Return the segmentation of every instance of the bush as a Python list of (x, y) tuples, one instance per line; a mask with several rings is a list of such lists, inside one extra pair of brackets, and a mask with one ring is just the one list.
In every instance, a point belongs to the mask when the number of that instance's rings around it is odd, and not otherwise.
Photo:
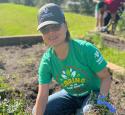
[(68, 9), (72, 12), (74, 12), (79, 13), (80, 11), (79, 7), (80, 9), (80, 2), (78, 2), (68, 1), (67, 4)]
[(94, 13), (95, 5), (93, 2), (93, 0), (80, 0), (80, 5), (81, 3), (80, 8), (80, 13), (85, 13), (91, 15), (95, 14)]
[(93, 2), (93, 0), (79, 0), (77, 1), (71, 0), (66, 3), (66, 4), (68, 7), (69, 11), (75, 12), (78, 13), (83, 13), (91, 15), (95, 12), (92, 11), (94, 11), (95, 5)]
[(125, 12), (124, 12), (121, 17), (121, 18), (118, 23), (118, 27), (119, 31), (125, 31)]

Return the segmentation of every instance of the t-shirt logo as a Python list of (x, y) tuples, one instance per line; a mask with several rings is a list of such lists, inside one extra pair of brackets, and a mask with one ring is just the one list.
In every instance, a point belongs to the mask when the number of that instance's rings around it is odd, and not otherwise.
[(60, 80), (63, 81), (62, 83), (64, 87), (68, 87), (73, 85), (74, 86), (80, 84), (84, 84), (85, 83), (85, 79), (80, 77), (80, 73), (77, 72), (79, 71), (76, 71), (71, 68), (66, 68), (66, 69), (62, 71), (61, 78)]
[(76, 95), (82, 95), (82, 92), (83, 94), (85, 88), (87, 84), (86, 84), (88, 80), (87, 81), (88, 76), (87, 78), (86, 75), (84, 72), (77, 68), (71, 67), (67, 67), (63, 69), (61, 73), (60, 80), (60, 82), (61, 86), (73, 95), (75, 96)]
[(97, 60), (99, 57), (99, 52), (97, 50), (94, 55)]
[(63, 69), (62, 73), (61, 77), (62, 75), (62, 78), (67, 79), (69, 75), (70, 76), (75, 77), (76, 75), (76, 71), (73, 71), (70, 67), (69, 71), (68, 68), (65, 72)]
[(94, 56), (96, 60), (97, 64), (101, 64), (103, 61), (104, 60), (101, 54), (97, 51), (94, 53)]

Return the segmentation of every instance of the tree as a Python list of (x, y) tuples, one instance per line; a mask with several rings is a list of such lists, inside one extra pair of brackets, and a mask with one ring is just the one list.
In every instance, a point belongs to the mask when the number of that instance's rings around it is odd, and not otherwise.
[(80, 6), (81, 4), (80, 9), (80, 13), (93, 14), (94, 13), (95, 5), (93, 2), (93, 0), (80, 0)]
[(21, 4), (23, 2), (20, 0), (7, 0), (12, 3)]
[(9, 2), (8, 0), (0, 0), (0, 3), (4, 3)]
[(60, 5), (63, 3), (63, 0), (48, 0), (48, 2), (50, 2)]
[(66, 7), (67, 5), (69, 10), (77, 13), (82, 13), (80, 14), (84, 13), (89, 14), (93, 14), (94, 13), (95, 3), (94, 5), (93, 0), (76, 0), (78, 1), (74, 0), (70, 0), (66, 2)]
[[(60, 5), (62, 4), (64, 0), (37, 0), (37, 4), (35, 5), (39, 7), (47, 3), (54, 3)], [(35, 1), (36, 1), (36, 0), (35, 0)]]
[(73, 12), (79, 13), (80, 3), (81, 2), (76, 1), (78, 2), (72, 1), (68, 1), (67, 4), (69, 10)]
[(34, 6), (33, 0), (24, 0), (24, 5)]

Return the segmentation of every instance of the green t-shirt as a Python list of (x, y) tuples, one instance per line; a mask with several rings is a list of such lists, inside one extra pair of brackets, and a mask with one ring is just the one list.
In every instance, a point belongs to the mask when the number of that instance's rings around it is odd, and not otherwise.
[(105, 68), (107, 63), (106, 62), (96, 47), (90, 43), (86, 41), (80, 40), (70, 40), (69, 43), (69, 51), (67, 57), (63, 60), (59, 59), (52, 48), (49, 48), (44, 54), (41, 60), (38, 73), (39, 77), (39, 84), (46, 84), (51, 82), (52, 78), (56, 80), (61, 86), (63, 88), (70, 94), (74, 96), (80, 96), (88, 94), (92, 90), (99, 90), (100, 88), (100, 79), (97, 77), (96, 72), (98, 72)]
[(96, 4), (95, 9), (95, 11), (99, 11), (100, 8), (104, 7), (104, 0), (98, 0), (100, 1)]

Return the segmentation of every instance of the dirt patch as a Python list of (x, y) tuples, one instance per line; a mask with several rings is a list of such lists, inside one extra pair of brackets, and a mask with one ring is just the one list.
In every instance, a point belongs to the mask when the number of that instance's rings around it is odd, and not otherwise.
[[(45, 49), (44, 45), (39, 43), (39, 44), (34, 45), (30, 46), (26, 45), (14, 46), (10, 46), (0, 47), (0, 76), (4, 76), (6, 78), (6, 82), (16, 89), (16, 91), (19, 91), (24, 92), (25, 96), (32, 104), (30, 104), (30, 107), (34, 104), (37, 93), (38, 88), (37, 77), (37, 71), (40, 59), (40, 58), (45, 50)], [(111, 98), (113, 101), (118, 110), (118, 114), (121, 115), (125, 115), (125, 76), (121, 76), (114, 73), (114, 78), (111, 89)], [(58, 86), (55, 82), (50, 85), (50, 95), (54, 90), (59, 91)]]

